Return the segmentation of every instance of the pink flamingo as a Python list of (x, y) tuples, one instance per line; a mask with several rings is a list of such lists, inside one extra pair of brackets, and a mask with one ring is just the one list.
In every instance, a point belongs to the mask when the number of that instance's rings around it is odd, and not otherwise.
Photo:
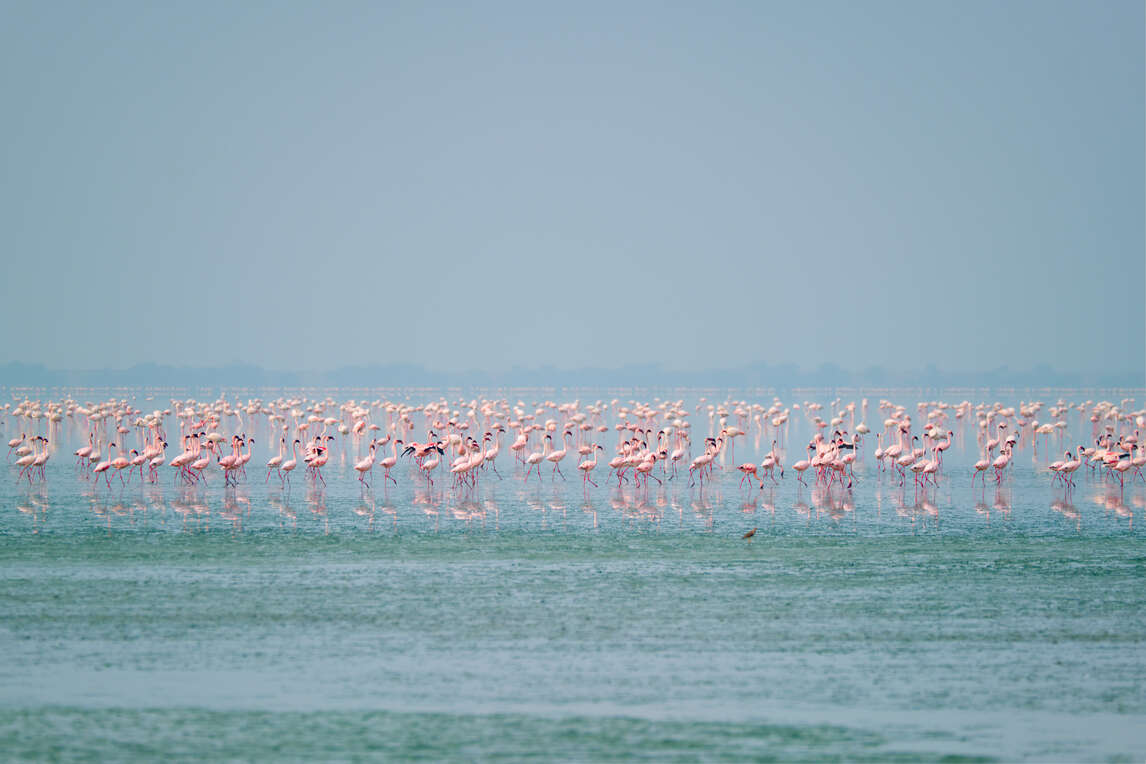
[(33, 465), (38, 455), (37, 448), (41, 439), (39, 435), (33, 438), (30, 451), (18, 459), (16, 463), (21, 469), (17, 477), (17, 480), (27, 475), (30, 484), (31, 482), (31, 473)]
[[(1123, 453), (1115, 464), (1110, 468), (1119, 475), (1120, 488), (1124, 487), (1124, 475), (1132, 468), (1132, 459), (1130, 453)], [(1131, 448), (1136, 449), (1136, 445)]]
[(904, 450), (903, 454), (896, 459), (895, 462), (901, 476), (901, 484), (904, 483), (906, 470), (911, 468), (914, 463), (918, 460), (914, 447), (914, 443), (918, 440), (918, 436), (912, 436), (911, 443), (912, 447)]
[(431, 475), (432, 471), (436, 469), (441, 464), (441, 455), (444, 454), (444, 450), (438, 447), (435, 454), (418, 465), (419, 469), (429, 482), (432, 487), (434, 484)]
[(369, 447), (369, 452), (368, 456), (355, 463), (354, 468), (359, 474), (359, 481), (368, 488), (370, 484), (365, 479), (368, 472), (372, 475), (372, 470), (375, 463), (376, 441), (372, 440)]
[(1132, 456), (1131, 462), (1135, 470), (1135, 476), (1142, 478), (1145, 483), (1146, 481), (1146, 476), (1143, 475), (1142, 468), (1146, 466), (1146, 455), (1144, 455), (1144, 449), (1140, 447), (1135, 443), (1132, 447), (1132, 451), (1136, 451), (1139, 456)]
[(237, 436), (233, 436), (232, 441), (232, 453), (219, 459), (218, 463), (222, 470), (224, 475), (225, 485), (230, 485), (237, 484), (237, 479), (236, 472), (239, 466), (241, 439)]
[(528, 482), (528, 478), (532, 470), (536, 468), (539, 480), (541, 479), (540, 468), (540, 463), (548, 456), (551, 445), (552, 438), (550, 435), (546, 435), (543, 441), (543, 450), (540, 452), (533, 452), (525, 459), (528, 466), (525, 476), (524, 482)]
[(208, 439), (205, 452), (201, 447), (198, 452), (198, 457), (189, 466), (190, 470), (195, 471), (190, 473), (198, 479), (202, 479), (204, 483), (207, 483), (206, 469), (210, 463), (210, 455), (215, 447), (213, 441)]
[(267, 461), (267, 473), (265, 483), (269, 481), (269, 477), (272, 471), (278, 470), (281, 478), (281, 466), (285, 457), (285, 437), (280, 437), (279, 453)]
[(762, 491), (764, 484), (763, 477), (765, 474), (775, 482), (777, 482), (774, 473), (776, 467), (779, 465), (782, 479), (784, 476), (784, 471), (780, 455), (776, 452), (777, 440), (774, 439), (769, 454), (765, 456), (760, 466), (761, 470), (760, 484), (759, 486)]
[(255, 443), (254, 438), (246, 438), (245, 432), (241, 438), (241, 445), (245, 445), (247, 450), (239, 454), (237, 462), (237, 468), (242, 474), (242, 478), (246, 477), (245, 467), (252, 457), (251, 446)]
[(296, 469), (298, 464), (298, 449), (300, 445), (300, 441), (296, 438), (293, 442), (292, 447), (292, 458), (282, 463), (280, 470), (280, 479), (284, 487), (290, 484), (290, 473)]
[(1073, 473), (1081, 467), (1082, 463), (1081, 458), (1075, 458), (1067, 451), (1067, 461), (1061, 466), (1060, 473), (1065, 483), (1072, 488), (1075, 484), (1072, 477)]
[(26, 440), (26, 434), (22, 432), (20, 438), (14, 438), (8, 441), (9, 448), (8, 456), (9, 460), (13, 451), (19, 448)]
[[(792, 469), (796, 471), (798, 482), (807, 485), (803, 478), (803, 473), (811, 467), (813, 461), (810, 455), (808, 459), (801, 460), (792, 465)], [(811, 453), (815, 450), (815, 445), (809, 445), (807, 450)]]
[(992, 465), (995, 471), (997, 483), (1001, 483), (1003, 472), (1011, 461), (1011, 447), (1005, 446), (999, 457), (995, 459)]
[(108, 487), (110, 488), (110, 473), (109, 471), (112, 465), (112, 461), (110, 457), (110, 450), (118, 448), (114, 442), (109, 444), (109, 458), (102, 461), (99, 461), (93, 469), (93, 472), (97, 477), (102, 474)]
[(86, 466), (86, 461), (92, 452), (94, 447), (94, 433), (89, 432), (89, 444), (74, 451), (77, 458), (77, 466), (82, 467)]
[(619, 453), (608, 461), (608, 465), (616, 474), (618, 481), (618, 488), (623, 481), (627, 481), (624, 472), (628, 464), (628, 451), (629, 445), (627, 442), (621, 445), (623, 453)]
[(704, 453), (693, 459), (689, 469), (690, 480), (688, 486), (694, 485), (694, 474), (699, 477), (699, 481), (703, 484), (703, 480), (706, 473), (705, 471), (712, 463), (716, 455), (715, 451), (709, 451), (707, 442), (706, 449)]
[(500, 439), (501, 435), (504, 431), (504, 427), (498, 425), (493, 434), (493, 445), (485, 451), (484, 460), (495, 473), (501, 479), (500, 473), (496, 470), (496, 459), (500, 451)]
[(940, 445), (938, 443), (933, 449), (933, 458), (927, 462), (922, 472), (922, 477), (924, 481), (930, 480), (934, 485), (938, 485), (938, 473), (940, 465), (941, 453)]
[(678, 469), (677, 465), (684, 460), (688, 453), (686, 445), (688, 442), (688, 436), (684, 433), (678, 433), (677, 446), (671, 453), (669, 457), (672, 467), (672, 474), (669, 479), (675, 478)]
[(38, 469), (41, 481), (46, 481), (44, 467), (50, 457), (50, 452), (48, 448), (49, 442), (47, 438), (41, 437), (42, 446), (42, 450), (36, 457), (33, 462), (32, 467)]
[(553, 470), (551, 474), (551, 479), (555, 479), (556, 474), (560, 474), (565, 481), (565, 477), (558, 464), (564, 459), (568, 451), (568, 445), (567, 440), (572, 434), (570, 431), (566, 430), (563, 435), (562, 443), (563, 445), (561, 449), (551, 451), (545, 458), (553, 464)]
[(1071, 458), (1071, 454), (1067, 451), (1064, 455), (1064, 459), (1053, 462), (1048, 465), (1048, 470), (1055, 474), (1052, 480), (1052, 483), (1065, 479), (1062, 471), (1064, 466)]
[(134, 449), (131, 452), (131, 458), (128, 466), (134, 469), (128, 471), (128, 482), (130, 482), (134, 473), (133, 470), (137, 468), (142, 484), (143, 478), (143, 467), (148, 458), (146, 453), (142, 454)]
[(165, 460), (165, 450), (168, 445), (166, 441), (161, 441), (157, 454), (149, 460), (149, 478), (152, 483), (156, 482), (158, 478), (158, 468), (164, 464)]
[(325, 442), (324, 446), (320, 447), (310, 464), (311, 473), (313, 478), (322, 482), (325, 487), (326, 483), (321, 470), (327, 463), (330, 455), (329, 442), (334, 439), (333, 436), (325, 436)]
[(391, 476), (390, 472), (397, 462), (397, 458), (398, 448), (403, 445), (403, 441), (399, 439), (391, 442), (392, 448), (392, 455), (379, 460), (378, 465), (384, 468), (384, 480), (389, 478), (396, 486), (396, 480)]
[(744, 483), (750, 475), (753, 477), (753, 481), (757, 479), (757, 466), (753, 463), (743, 463), (737, 466), (737, 470), (742, 472), (742, 478), (739, 485), (743, 487)]
[(982, 476), (981, 481), (985, 488), (985, 472), (991, 467), (991, 453), (989, 448), (987, 448), (984, 457), (975, 462), (973, 466), (972, 481), (972, 487), (976, 476)]
[(577, 467), (581, 472), (583, 476), (583, 484), (592, 483), (595, 487), (599, 487), (590, 477), (591, 473), (597, 465), (597, 450), (604, 451), (603, 447), (599, 444), (591, 447), (591, 459), (587, 459), (578, 464)]
[(198, 443), (198, 434), (184, 436), (184, 451), (180, 454), (171, 460), (170, 465), (173, 469), (178, 469), (176, 475), (183, 477), (184, 481), (188, 483), (194, 478), (194, 474), (190, 472), (189, 467), (191, 463), (197, 456), (199, 450)]
[(111, 466), (116, 470), (117, 474), (120, 478), (122, 484), (124, 483), (122, 471), (130, 466), (130, 460), (120, 452), (115, 459), (112, 460)]
[(638, 486), (641, 485), (639, 478), (642, 474), (644, 477), (644, 481), (643, 485), (647, 488), (649, 478), (657, 479), (658, 483), (663, 485), (662, 481), (656, 476), (652, 474), (656, 459), (656, 453), (649, 451), (634, 468), (635, 479)]

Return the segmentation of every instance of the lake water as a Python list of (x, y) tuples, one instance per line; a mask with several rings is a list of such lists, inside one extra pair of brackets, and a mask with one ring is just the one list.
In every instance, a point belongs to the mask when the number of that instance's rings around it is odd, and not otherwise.
[[(452, 489), (442, 473), (432, 489), (405, 459), (394, 472), (399, 485), (362, 489), (350, 467), (362, 444), (336, 442), (323, 489), (296, 476), (289, 492), (258, 467), (270, 454), (266, 424), (248, 423), (258, 442), (248, 478), (236, 488), (176, 485), (167, 466), (156, 484), (96, 485), (68, 456), (87, 436), (80, 423), (66, 419), (56, 434), (46, 483), (27, 484), (9, 462), (0, 487), (0, 755), (6, 758), (413, 758), (919, 760), (941, 759), (1142, 760), (1146, 753), (1146, 562), (1142, 529), (1146, 483), (1119, 484), (1082, 470), (1072, 493), (1051, 485), (1046, 454), (1024, 443), (1004, 484), (970, 488), (969, 464), (978, 457), (973, 423), (951, 421), (956, 434), (939, 487), (922, 493), (875, 469), (868, 443), (852, 490), (800, 487), (792, 475), (762, 491), (738, 487), (740, 474), (727, 465), (702, 489), (680, 478), (642, 490), (608, 483), (603, 463), (587, 491), (567, 459), (567, 480), (524, 481), (503, 444), (498, 477), (486, 470), (473, 490)], [(737, 443), (736, 461), (759, 460), (768, 447), (750, 434)], [(1089, 422), (1071, 412), (1068, 443), (1092, 442)], [(793, 414), (789, 442), (806, 443), (812, 426)], [(4, 441), (18, 424), (5, 417)]]

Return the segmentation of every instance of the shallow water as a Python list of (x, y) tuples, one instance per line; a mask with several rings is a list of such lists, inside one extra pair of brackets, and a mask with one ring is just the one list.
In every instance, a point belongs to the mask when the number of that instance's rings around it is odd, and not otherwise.
[[(851, 491), (804, 488), (791, 478), (763, 491), (739, 488), (739, 473), (725, 468), (702, 490), (677, 479), (638, 493), (631, 485), (583, 489), (578, 478), (523, 484), (507, 453), (471, 492), (424, 484), (406, 465), (395, 471), (398, 486), (365, 490), (352, 477), (353, 444), (336, 451), (323, 490), (297, 479), (289, 493), (255, 470), (239, 488), (174, 486), (168, 469), (156, 485), (96, 486), (67, 461), (80, 435), (66, 427), (43, 486), (0, 479), (0, 746), (7, 758), (345, 758), (370, 755), (408, 758), (935, 759), (1141, 760), (1146, 749), (1146, 559), (1140, 527), (1146, 488), (1081, 474), (1073, 492), (1051, 486), (1043, 454), (1021, 451), (1004, 485), (970, 488), (966, 465), (977, 456), (972, 434), (958, 433), (939, 487), (922, 493), (876, 471), (868, 456)], [(741, 440), (736, 461), (761, 458), (759, 447)], [(807, 435), (807, 423), (796, 423), (791, 443)]]

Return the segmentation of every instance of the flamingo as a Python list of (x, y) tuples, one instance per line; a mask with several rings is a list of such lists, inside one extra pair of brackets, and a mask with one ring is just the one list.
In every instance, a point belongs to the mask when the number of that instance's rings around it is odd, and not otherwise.
[(657, 480), (659, 484), (663, 484), (661, 480), (656, 476), (652, 474), (656, 459), (656, 454), (650, 451), (646, 453), (640, 461), (635, 467), (634, 475), (638, 485), (640, 485), (639, 476), (643, 475), (645, 478), (644, 484), (646, 489), (649, 477)]
[(784, 469), (779, 455), (776, 451), (777, 441), (774, 439), (769, 453), (763, 459), (760, 466), (761, 475), (759, 488), (762, 490), (764, 485), (763, 479), (765, 474), (775, 483), (777, 482), (774, 473), (776, 466), (780, 466), (782, 479), (784, 475)]
[[(792, 465), (792, 469), (796, 471), (798, 482), (807, 485), (802, 476), (804, 472), (812, 466), (812, 458), (810, 457), (807, 459), (801, 460)], [(815, 449), (815, 445), (809, 445), (807, 450), (812, 453)]]
[(245, 445), (247, 449), (245, 452), (240, 451), (237, 462), (237, 469), (241, 471), (244, 478), (246, 477), (246, 472), (245, 467), (252, 457), (251, 448), (255, 441), (254, 438), (247, 438), (245, 433), (240, 437), (241, 445)]
[(121, 451), (116, 458), (112, 460), (111, 465), (115, 469), (117, 474), (120, 478), (122, 485), (124, 482), (122, 472), (125, 469), (130, 466), (131, 463), (129, 459), (123, 455)]
[(232, 475), (237, 468), (239, 456), (240, 440), (238, 436), (232, 436), (232, 453), (222, 457), (217, 461), (224, 474), (225, 485), (230, 485), (232, 480)]
[(679, 441), (678, 447), (671, 452), (670, 459), (673, 470), (671, 479), (676, 476), (677, 466), (687, 455), (687, 450), (684, 445), (687, 441), (687, 437), (682, 435)]
[[(143, 467), (148, 459), (148, 455), (145, 453), (141, 454), (137, 450), (133, 449), (131, 452), (132, 456), (129, 462), (129, 466), (133, 468), (138, 468), (142, 484), (143, 479)], [(128, 482), (130, 482), (133, 472), (129, 469), (128, 476)]]
[(432, 487), (434, 483), (430, 474), (441, 464), (441, 455), (444, 454), (444, 450), (438, 447), (435, 454), (418, 465), (419, 469), (429, 482)]
[(1073, 473), (1082, 466), (1082, 462), (1081, 458), (1076, 458), (1067, 452), (1067, 460), (1060, 469), (1060, 473), (1064, 482), (1069, 486), (1074, 486), (1075, 484), (1072, 478)]
[(93, 472), (97, 477), (102, 474), (108, 487), (110, 488), (110, 475), (109, 471), (112, 465), (112, 461), (110, 455), (110, 450), (118, 448), (116, 444), (113, 442), (109, 444), (109, 458), (103, 461), (99, 461), (93, 469)]
[(281, 478), (281, 467), (285, 453), (285, 437), (280, 437), (279, 453), (267, 461), (267, 473), (265, 483), (269, 481), (269, 476), (273, 470), (278, 470)]
[(24, 443), (27, 437), (25, 433), (21, 433), (20, 438), (14, 438), (8, 441), (9, 448), (8, 457), (10, 459), (12, 453)]
[(500, 435), (504, 432), (504, 428), (499, 425), (494, 431), (493, 440), (493, 445), (485, 451), (484, 460), (501, 480), (500, 474), (497, 470), (495, 461), (500, 451)]
[(901, 485), (905, 477), (906, 470), (911, 468), (918, 460), (918, 456), (914, 447), (914, 443), (918, 441), (918, 436), (912, 436), (911, 442), (912, 448), (906, 448), (902, 454), (895, 461), (901, 476)]
[(1071, 454), (1067, 451), (1064, 455), (1064, 459), (1053, 462), (1048, 465), (1048, 470), (1055, 474), (1052, 483), (1056, 481), (1065, 479), (1062, 471), (1063, 467), (1071, 458)]
[(1142, 478), (1146, 483), (1146, 476), (1143, 476), (1142, 469), (1146, 464), (1146, 455), (1143, 454), (1145, 450), (1137, 445), (1137, 439), (1132, 447), (1132, 451), (1136, 451), (1138, 455), (1132, 456), (1131, 463), (1135, 470), (1135, 476)]
[(186, 482), (188, 478), (186, 467), (193, 459), (195, 455), (193, 446), (196, 436), (184, 435), (183, 451), (171, 460), (170, 465), (173, 469), (177, 469), (176, 476), (182, 476)]
[(528, 429), (523, 428), (516, 437), (510, 448), (514, 453), (516, 458), (520, 461), (524, 463), (525, 459), (525, 450), (528, 445), (528, 440), (529, 434)]
[(40, 440), (40, 436), (36, 436), (32, 441), (32, 448), (26, 453), (20, 456), (16, 463), (21, 469), (17, 477), (17, 480), (27, 475), (30, 484), (31, 482), (32, 467), (38, 455), (36, 448), (39, 444)]
[(324, 445), (320, 446), (310, 463), (312, 478), (318, 481), (320, 480), (325, 487), (326, 482), (322, 474), (321, 469), (327, 464), (330, 455), (329, 442), (334, 439), (331, 435), (325, 436)]
[(525, 476), (524, 482), (528, 482), (528, 478), (532, 470), (536, 468), (539, 480), (541, 479), (540, 470), (540, 463), (548, 454), (552, 439), (551, 435), (546, 435), (543, 441), (543, 450), (540, 452), (533, 452), (525, 459), (528, 466)]
[(933, 484), (938, 485), (938, 471), (940, 466), (941, 452), (940, 446), (938, 444), (932, 448), (933, 458), (927, 462), (922, 471), (922, 478), (925, 482), (929, 479)]
[(366, 474), (369, 472), (372, 476), (372, 471), (375, 461), (376, 441), (372, 440), (369, 447), (369, 452), (368, 456), (355, 463), (353, 467), (359, 474), (359, 481), (368, 488), (370, 484), (366, 482)]
[(937, 444), (938, 451), (937, 454), (941, 461), (942, 453), (951, 447), (953, 440), (954, 432), (949, 430), (946, 435), (946, 439)]
[(396, 480), (390, 474), (391, 469), (396, 465), (398, 456), (398, 448), (403, 445), (403, 441), (399, 439), (391, 441), (392, 451), (392, 455), (379, 460), (378, 465), (384, 468), (384, 480), (389, 479), (396, 485)]
[(996, 475), (996, 482), (1001, 484), (1002, 478), (1002, 474), (1010, 462), (1012, 450), (1010, 446), (1005, 446), (998, 457), (994, 461), (992, 465)]
[(284, 486), (290, 485), (290, 473), (296, 469), (298, 464), (298, 449), (301, 444), (299, 439), (296, 438), (293, 442), (292, 447), (292, 458), (282, 463), (280, 469), (280, 478)]
[(207, 441), (206, 450), (200, 449), (198, 453), (198, 457), (189, 465), (190, 470), (194, 470), (193, 475), (207, 483), (206, 470), (210, 463), (210, 455), (215, 450), (214, 442), (209, 439)]
[(88, 445), (82, 447), (76, 450), (74, 453), (77, 458), (77, 466), (81, 467), (85, 466), (86, 461), (92, 452), (94, 447), (94, 433), (89, 432), (89, 440)]
[(87, 456), (87, 462), (86, 467), (91, 468), (100, 461), (101, 457), (100, 448), (101, 450), (101, 437), (97, 434), (93, 449)]
[(49, 443), (48, 438), (40, 437), (42, 449), (35, 457), (31, 466), (33, 469), (38, 470), (41, 481), (46, 481), (44, 468), (51, 455), (48, 447)]
[(565, 481), (565, 476), (561, 471), (559, 465), (566, 455), (568, 450), (568, 446), (567, 439), (573, 434), (567, 430), (563, 433), (562, 444), (562, 449), (551, 451), (545, 458), (553, 464), (553, 470), (551, 474), (551, 479), (555, 479), (555, 474), (560, 474)]
[[(1133, 467), (1131, 453), (1122, 453), (1116, 463), (1110, 468), (1119, 475), (1120, 488), (1124, 487), (1124, 475)], [(1137, 448), (1136, 444), (1132, 450)]]
[(624, 470), (627, 469), (629, 444), (627, 442), (620, 445), (621, 452), (609, 460), (608, 465), (614, 472), (618, 479), (618, 488), (623, 481), (628, 481), (624, 474)]
[(168, 444), (166, 441), (161, 441), (158, 453), (149, 460), (149, 475), (151, 482), (155, 483), (158, 478), (158, 468), (164, 464), (166, 458), (165, 451)]
[(985, 456), (974, 463), (972, 477), (972, 487), (976, 476), (981, 476), (983, 485), (985, 486), (985, 472), (991, 467), (990, 449), (986, 449)]
[(698, 473), (700, 482), (703, 483), (706, 468), (712, 463), (715, 457), (715, 452), (709, 452), (706, 445), (706, 451), (702, 454), (692, 460), (689, 469), (690, 481), (688, 486), (692, 486), (694, 482), (694, 473)]
[(740, 487), (743, 487), (744, 483), (751, 474), (754, 480), (757, 478), (757, 467), (754, 463), (746, 462), (737, 466), (737, 470), (742, 472), (742, 478), (740, 482)]
[(591, 447), (591, 457), (579, 463), (577, 467), (581, 472), (583, 476), (583, 484), (592, 483), (595, 487), (599, 487), (590, 477), (591, 473), (597, 465), (597, 450), (604, 450), (602, 446), (598, 444)]

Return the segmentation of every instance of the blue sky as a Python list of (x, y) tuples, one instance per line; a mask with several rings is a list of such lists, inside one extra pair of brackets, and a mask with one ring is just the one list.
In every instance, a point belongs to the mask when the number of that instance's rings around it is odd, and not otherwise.
[(208, 365), (240, 360), (274, 368), (321, 369), (356, 363), (414, 363), (437, 369), (609, 366), (657, 361), (686, 370), (757, 362), (986, 370), (1000, 366), (1130, 370), (1146, 368), (1146, 190), (1146, 53), (1143, 3), (488, 3), (21, 3), (7, 5), (0, 31), (0, 79), (5, 105), (0, 127), (0, 240), (4, 249), (4, 359), (68, 368), (118, 367), (143, 362)]

